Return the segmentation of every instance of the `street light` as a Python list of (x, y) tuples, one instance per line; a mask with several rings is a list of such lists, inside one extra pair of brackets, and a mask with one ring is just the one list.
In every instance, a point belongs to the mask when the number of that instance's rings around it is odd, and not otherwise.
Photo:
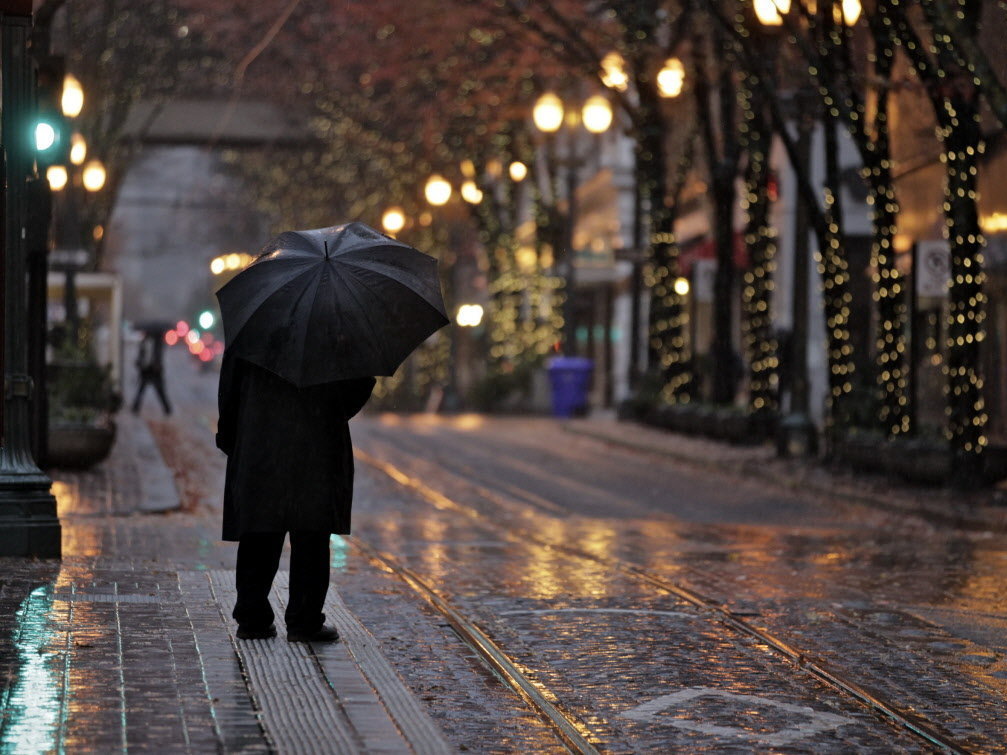
[(60, 165), (53, 165), (46, 168), (46, 178), (52, 191), (61, 191), (67, 184), (69, 180), (69, 175), (66, 166)]
[(71, 136), (71, 144), (69, 156), (71, 164), (76, 165), (82, 165), (87, 155), (87, 146), (84, 137), (78, 132), (74, 132)]
[(563, 269), (566, 291), (562, 340), (565, 350), (572, 356), (576, 350), (576, 311), (574, 297), (576, 282), (574, 235), (577, 209), (576, 196), (579, 169), (583, 166), (584, 156), (578, 153), (579, 126), (596, 137), (603, 133), (612, 125), (613, 113), (608, 99), (600, 94), (588, 97), (579, 110), (568, 110), (559, 96), (553, 92), (546, 92), (540, 96), (533, 106), (532, 117), (534, 124), (546, 136), (548, 148), (561, 131), (566, 143), (566, 157), (560, 162), (566, 169), (566, 193), (567, 209), (562, 247), (564, 256)]
[(601, 78), (602, 82), (606, 87), (620, 91), (627, 91), (629, 83), (629, 77), (625, 70), (625, 61), (621, 54), (615, 51), (606, 54), (601, 61), (601, 67), (602, 71)]
[(464, 201), (470, 204), (477, 205), (483, 200), (483, 193), (473, 180), (469, 179), (462, 183), (460, 189), (460, 193)]
[(608, 99), (601, 95), (593, 95), (586, 100), (582, 109), (582, 121), (586, 129), (593, 134), (601, 134), (608, 130), (613, 120), (613, 112)]
[(659, 95), (663, 98), (674, 98), (680, 95), (684, 86), (685, 72), (684, 65), (680, 59), (672, 57), (667, 59), (657, 76), (657, 80)]
[(769, 27), (780, 26), (783, 22), (782, 14), (788, 13), (790, 9), (790, 0), (754, 0), (753, 4), (755, 13), (758, 20), (763, 26)]
[(63, 81), (63, 87), (61, 99), (61, 108), (64, 115), (70, 118), (75, 118), (80, 114), (83, 108), (84, 100), (84, 93), (80, 82), (71, 74), (66, 74)]
[(445, 205), (451, 198), (453, 191), (450, 183), (439, 174), (433, 174), (427, 181), (424, 190), (424, 194), (427, 201), (432, 205), (436, 207)]
[(564, 120), (564, 106), (562, 101), (555, 93), (547, 92), (539, 97), (533, 108), (532, 115), (535, 126), (544, 133), (554, 133), (558, 131)]
[(88, 191), (93, 193), (101, 190), (104, 186), (106, 178), (106, 172), (102, 163), (98, 160), (93, 159), (84, 166), (81, 177), (84, 188)]
[(383, 213), (381, 221), (384, 229), (387, 233), (393, 236), (402, 231), (406, 223), (406, 219), (404, 211), (399, 207), (395, 206), (389, 208)]
[(456, 322), (459, 326), (473, 328), (479, 326), (482, 321), (484, 313), (484, 308), (478, 304), (463, 304), (458, 309), (456, 316)]

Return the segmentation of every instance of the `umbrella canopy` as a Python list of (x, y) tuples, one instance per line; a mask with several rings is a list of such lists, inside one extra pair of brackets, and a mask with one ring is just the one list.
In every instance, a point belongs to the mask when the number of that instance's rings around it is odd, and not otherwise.
[(359, 222), (322, 229), (284, 232), (270, 242), (254, 262), (217, 291), (228, 353), (258, 364), (299, 387), (355, 377), (392, 375), (401, 363), (420, 343), (448, 322), (439, 284), (436, 260)]

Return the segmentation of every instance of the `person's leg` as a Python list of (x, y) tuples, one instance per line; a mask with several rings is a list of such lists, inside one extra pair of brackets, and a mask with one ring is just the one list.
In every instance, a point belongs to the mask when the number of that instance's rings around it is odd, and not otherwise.
[(141, 405), (142, 396), (147, 386), (147, 382), (145, 379), (141, 379), (132, 407), (132, 412), (135, 414), (139, 413)]
[(163, 380), (159, 379), (154, 381), (154, 386), (163, 408), (165, 414), (170, 415), (172, 410), (165, 391)]
[(329, 532), (300, 531), (290, 533), (291, 548), (290, 563), (289, 596), (285, 617), (288, 635), (307, 636), (312, 635), (322, 628), (325, 620), (322, 610), (329, 583)]
[(253, 633), (267, 632), (272, 625), (274, 616), (268, 597), (278, 566), (285, 536), (283, 532), (248, 533), (240, 538), (237, 555), (236, 572), (237, 599), (232, 615), (239, 625), (239, 629)]

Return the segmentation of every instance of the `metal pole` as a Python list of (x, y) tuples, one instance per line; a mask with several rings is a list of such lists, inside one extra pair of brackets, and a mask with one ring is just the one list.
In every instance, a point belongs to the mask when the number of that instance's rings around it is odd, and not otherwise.
[(638, 149), (635, 156), (634, 180), (633, 215), (632, 225), (633, 245), (631, 280), (631, 319), (629, 345), (629, 386), (633, 394), (639, 388), (642, 372), (640, 364), (640, 346), (642, 319), (641, 313), (643, 278), (643, 254), (642, 177), (640, 150)]
[(2, 108), (0, 131), (7, 156), (3, 234), (4, 255), (3, 308), (4, 393), (3, 437), (0, 449), (0, 556), (60, 557), (61, 551), (61, 529), (56, 510), (56, 501), (50, 492), (51, 480), (37, 466), (30, 449), (30, 407), (33, 385), (28, 373), (27, 262), (26, 236), (27, 204), (26, 200), (27, 180), (32, 171), (30, 119), (33, 84), (27, 50), (27, 41), (31, 26), (31, 15), (10, 15), (0, 14), (0, 41), (2, 48)]
[(566, 258), (566, 296), (564, 304), (563, 350), (566, 356), (575, 356), (577, 352), (576, 335), (576, 251), (574, 247), (574, 239), (577, 209), (576, 193), (577, 181), (577, 168), (574, 133), (567, 133), (568, 143), (568, 152), (566, 166), (567, 216), (565, 227), (564, 249)]

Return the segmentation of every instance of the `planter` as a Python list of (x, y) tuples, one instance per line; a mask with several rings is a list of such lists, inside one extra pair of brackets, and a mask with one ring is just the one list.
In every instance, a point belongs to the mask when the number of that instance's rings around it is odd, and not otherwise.
[(887, 439), (877, 434), (858, 433), (849, 435), (838, 442), (835, 447), (836, 458), (857, 471), (895, 475), (909, 482), (926, 485), (942, 485), (947, 483), (951, 472), (951, 456), (946, 444), (935, 440), (913, 438)]
[(116, 432), (114, 423), (106, 426), (70, 423), (54, 423), (49, 427), (46, 461), (48, 466), (69, 469), (85, 469), (91, 467), (107, 458), (114, 443)]
[(757, 444), (765, 441), (768, 436), (766, 428), (770, 426), (771, 418), (763, 417), (761, 422), (756, 422), (752, 416), (735, 408), (692, 402), (686, 404), (658, 407), (647, 412), (640, 418), (644, 423), (671, 431), (693, 436), (700, 436), (724, 441), (736, 444)]
[(836, 442), (834, 449), (835, 457), (857, 471), (866, 472), (878, 472), (883, 470), (881, 456), (884, 440), (883, 436), (871, 434), (850, 434)]

